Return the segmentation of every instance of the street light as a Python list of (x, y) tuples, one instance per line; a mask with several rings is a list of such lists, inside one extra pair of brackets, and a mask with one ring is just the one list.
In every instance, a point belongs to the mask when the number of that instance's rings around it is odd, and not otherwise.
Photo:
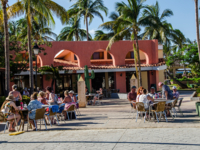
[(37, 56), (39, 53), (39, 48), (37, 44), (36, 42), (33, 48), (34, 53), (36, 57), (36, 71), (35, 82), (35, 86), (37, 90)]

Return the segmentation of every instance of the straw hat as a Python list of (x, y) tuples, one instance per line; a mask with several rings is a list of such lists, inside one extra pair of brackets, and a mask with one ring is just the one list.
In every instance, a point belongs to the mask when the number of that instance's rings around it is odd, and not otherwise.
[(14, 100), (14, 96), (12, 94), (10, 95), (6, 98), (6, 100), (13, 101)]

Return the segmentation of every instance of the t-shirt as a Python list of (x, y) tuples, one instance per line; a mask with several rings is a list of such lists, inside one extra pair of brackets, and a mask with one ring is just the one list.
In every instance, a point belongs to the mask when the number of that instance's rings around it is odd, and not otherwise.
[(146, 94), (152, 98), (155, 98), (157, 96), (158, 99), (158, 94), (156, 93), (152, 93), (154, 94), (150, 93)]
[(173, 92), (173, 97), (179, 98), (179, 92), (177, 91), (175, 92)]
[(134, 92), (129, 92), (128, 95), (128, 99), (132, 100), (136, 100), (137, 93), (136, 92), (132, 93)]
[(139, 102), (143, 102), (144, 104), (145, 109), (148, 109), (149, 105), (149, 100), (147, 99), (147, 95), (143, 94), (141, 96), (140, 94), (139, 101)]
[(162, 88), (162, 92), (163, 98), (167, 98), (165, 96), (165, 91), (167, 91), (168, 92), (167, 99), (173, 99), (173, 95), (171, 90), (170, 89), (167, 85), (163, 85)]

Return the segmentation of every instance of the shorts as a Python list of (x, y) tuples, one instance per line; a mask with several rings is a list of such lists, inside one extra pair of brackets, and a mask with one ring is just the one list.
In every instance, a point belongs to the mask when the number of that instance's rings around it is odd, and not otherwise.
[(20, 106), (20, 101), (15, 101), (15, 103), (17, 107)]

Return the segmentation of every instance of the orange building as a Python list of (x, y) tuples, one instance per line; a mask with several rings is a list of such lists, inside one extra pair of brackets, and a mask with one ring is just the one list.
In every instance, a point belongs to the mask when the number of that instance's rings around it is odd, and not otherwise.
[[(54, 64), (52, 65), (57, 66), (64, 66), (64, 70), (60, 72), (62, 80), (60, 81), (56, 81), (56, 90), (65, 90), (65, 89), (77, 91), (77, 74), (84, 74), (84, 66), (87, 65), (90, 70), (94, 70), (95, 74), (95, 79), (91, 80), (91, 87), (96, 90), (101, 87), (107, 89), (118, 89), (120, 93), (127, 93), (130, 89), (130, 80), (131, 76), (135, 73), (135, 69), (133, 49), (133, 41), (123, 41), (115, 42), (108, 53), (106, 50), (109, 41), (90, 41), (68, 42), (65, 41), (61, 42), (54, 41), (56, 42), (52, 42), (52, 47), (48, 47), (44, 46), (46, 55), (42, 53), (38, 55), (38, 67)], [(143, 86), (148, 89), (153, 85), (151, 84), (156, 84), (160, 81), (164, 81), (164, 69), (166, 69), (166, 66), (163, 60), (163, 54), (162, 45), (158, 45), (158, 40), (139, 40), (140, 55), (143, 85)], [(45, 88), (51, 85), (51, 81), (46, 79), (45, 75), (38, 74), (37, 79), (38, 83), (37, 84), (41, 88)], [(29, 87), (28, 77), (29, 71), (25, 72), (22, 72), (19, 76), (23, 77), (21, 85), (23, 87)]]

